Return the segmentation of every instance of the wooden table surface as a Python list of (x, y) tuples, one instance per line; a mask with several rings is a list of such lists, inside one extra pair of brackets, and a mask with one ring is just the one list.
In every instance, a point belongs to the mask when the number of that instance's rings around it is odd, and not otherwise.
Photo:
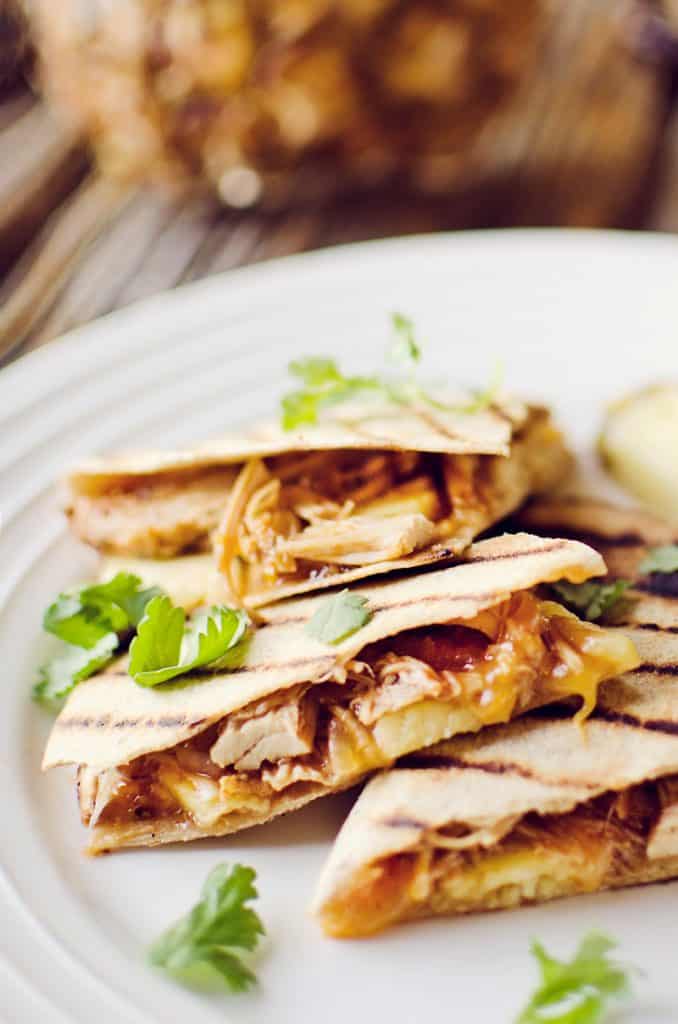
[[(351, 198), (306, 209), (272, 213), (228, 211), (206, 198), (180, 198), (152, 190), (120, 190), (96, 178), (83, 148), (25, 87), (14, 87), (0, 104), (0, 365), (106, 313), (153, 294), (205, 276), (274, 257), (364, 239), (430, 231), (540, 223), (533, 212), (524, 217), (519, 196), (466, 193), (462, 198), (417, 201), (395, 194)], [(671, 115), (664, 129), (660, 154), (644, 186), (643, 202), (622, 226), (665, 231), (678, 231), (678, 117)]]

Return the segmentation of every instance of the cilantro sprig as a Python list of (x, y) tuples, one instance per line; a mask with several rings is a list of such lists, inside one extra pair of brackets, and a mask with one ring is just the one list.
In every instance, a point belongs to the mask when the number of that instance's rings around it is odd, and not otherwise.
[(108, 632), (122, 633), (137, 626), (149, 601), (161, 591), (156, 587), (142, 589), (140, 577), (121, 571), (109, 581), (104, 583), (79, 587), (62, 593), (46, 611), (43, 621), (44, 629), (68, 643), (80, 647), (90, 647)]
[(399, 405), (420, 403), (445, 411), (475, 414), (488, 408), (497, 400), (502, 384), (502, 371), (497, 370), (488, 388), (471, 392), (472, 398), (468, 404), (450, 405), (437, 401), (416, 380), (417, 369), (422, 357), (422, 350), (416, 338), (413, 322), (401, 313), (393, 313), (391, 320), (395, 338), (386, 355), (392, 366), (402, 372), (398, 375), (345, 376), (336, 361), (325, 357), (312, 357), (292, 362), (288, 371), (299, 380), (302, 386), (284, 396), (281, 403), (283, 429), (290, 430), (317, 423), (321, 413), (325, 408), (368, 393)]
[(149, 602), (162, 592), (156, 587), (143, 588), (140, 578), (132, 574), (121, 572), (105, 583), (74, 588), (60, 594), (56, 601), (48, 607), (43, 619), (43, 629), (66, 643), (65, 652), (41, 667), (38, 680), (33, 689), (33, 699), (53, 710), (72, 690), (77, 684), (101, 669), (112, 660), (118, 650), (139, 623)]
[(213, 607), (187, 621), (184, 610), (173, 605), (170, 599), (157, 587), (143, 588), (139, 577), (126, 573), (120, 573), (107, 583), (75, 588), (61, 594), (46, 611), (43, 622), (45, 630), (63, 640), (66, 646), (64, 652), (43, 666), (33, 690), (33, 699), (54, 711), (76, 685), (103, 668), (131, 642), (129, 673), (142, 686), (156, 686), (183, 675), (205, 669), (230, 669), (240, 666), (246, 651), (249, 620), (245, 612), (222, 606)]
[(334, 360), (313, 357), (292, 362), (289, 367), (289, 372), (300, 380), (303, 387), (286, 395), (282, 400), (282, 423), (285, 430), (291, 430), (303, 425), (316, 423), (323, 408), (353, 397), (362, 392), (370, 391), (376, 394), (382, 392), (382, 384), (377, 377), (344, 376)]
[(416, 339), (414, 325), (412, 320), (400, 313), (393, 313), (391, 319), (394, 335), (394, 339), (388, 354), (390, 362), (401, 367), (409, 367), (412, 371), (420, 361), (422, 356), (422, 350)]
[(38, 680), (33, 689), (33, 699), (50, 709), (57, 708), (59, 704), (77, 684), (97, 672), (112, 660), (119, 643), (117, 633), (107, 633), (90, 648), (80, 647), (69, 645), (65, 654), (55, 658), (41, 667)]
[(149, 952), (150, 963), (166, 971), (176, 980), (190, 987), (209, 990), (224, 989), (234, 992), (244, 991), (256, 982), (256, 977), (237, 951), (254, 952), (265, 931), (262, 921), (256, 912), (247, 905), (258, 896), (254, 883), (257, 875), (253, 869), (237, 864), (231, 869), (224, 863), (212, 870), (203, 887), (200, 900), (187, 915), (170, 928), (154, 943)]
[(603, 582), (589, 581), (579, 584), (575, 584), (564, 581), (551, 584), (550, 588), (561, 602), (569, 609), (588, 621), (596, 622), (607, 616), (622, 598), (631, 584), (625, 580), (618, 580), (609, 583)]
[(323, 601), (305, 627), (308, 634), (323, 643), (334, 645), (339, 643), (360, 629), (372, 619), (372, 613), (368, 607), (368, 601), (366, 597), (344, 590)]
[(643, 574), (659, 573), (664, 574), (670, 574), (678, 571), (678, 544), (674, 544), (656, 547), (650, 550), (639, 566), (639, 572)]
[[(563, 581), (551, 584), (551, 589), (561, 602), (587, 620), (594, 622), (606, 618), (622, 598), (632, 583), (628, 580), (621, 579), (610, 582), (587, 581), (581, 584), (573, 584)], [(665, 574), (670, 575), (678, 572), (678, 543), (651, 548), (638, 567), (639, 575)]]
[(246, 650), (246, 637), (250, 622), (246, 612), (223, 606), (216, 606), (187, 623), (184, 610), (174, 606), (168, 596), (156, 596), (148, 604), (130, 648), (129, 673), (140, 686), (153, 687), (167, 682), (177, 677), (203, 669), (235, 668), (241, 664)]
[(609, 954), (616, 946), (615, 942), (600, 933), (592, 932), (583, 939), (573, 959), (569, 961), (560, 961), (550, 956), (539, 942), (532, 942), (531, 951), (537, 961), (541, 976), (539, 986), (515, 1024), (598, 1024), (603, 1020), (611, 1000), (625, 998), (630, 992), (629, 971), (616, 961), (610, 959)]

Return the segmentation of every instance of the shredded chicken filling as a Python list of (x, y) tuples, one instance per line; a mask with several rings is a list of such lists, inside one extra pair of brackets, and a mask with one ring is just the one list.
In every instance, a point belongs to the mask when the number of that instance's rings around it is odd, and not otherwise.
[(315, 788), (319, 792), (349, 785), (368, 772), (390, 765), (396, 758), (461, 732), (504, 721), (531, 707), (576, 694), (582, 698), (581, 715), (594, 707), (598, 682), (616, 673), (628, 657), (627, 638), (579, 621), (559, 606), (523, 591), (472, 620), (410, 630), (366, 647), (359, 657), (323, 683), (299, 685), (236, 711), (193, 739), (170, 750), (140, 757), (100, 784), (107, 787), (107, 801), (90, 800), (85, 815), (92, 823), (173, 816), (186, 817), (206, 829), (228, 814), (270, 809), (282, 793), (290, 794)]
[(231, 493), (217, 537), (220, 565), (235, 598), (270, 587), (283, 578), (287, 582), (330, 576), (347, 569), (399, 559), (452, 536), (461, 536), (468, 542), (485, 524), (490, 492), (489, 483), (496, 457), (473, 455), (442, 456), (409, 452), (331, 451), (251, 461), (242, 470)]

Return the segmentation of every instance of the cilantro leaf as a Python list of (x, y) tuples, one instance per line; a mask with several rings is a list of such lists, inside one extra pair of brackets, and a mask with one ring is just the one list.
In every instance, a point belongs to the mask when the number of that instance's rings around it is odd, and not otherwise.
[(152, 964), (164, 969), (177, 980), (192, 987), (212, 989), (219, 988), (237, 992), (243, 991), (255, 983), (256, 977), (243, 962), (237, 950), (254, 951), (265, 930), (260, 918), (247, 904), (258, 896), (254, 883), (256, 875), (253, 869), (236, 864), (230, 871), (227, 865), (221, 864), (212, 870), (203, 887), (200, 900), (189, 913), (168, 930), (154, 943), (149, 952), (149, 959)]
[(156, 587), (142, 589), (140, 577), (122, 571), (106, 583), (77, 587), (63, 593), (48, 607), (43, 619), (43, 628), (65, 642), (67, 646), (64, 654), (52, 660), (41, 668), (39, 678), (33, 689), (33, 699), (53, 709), (57, 708), (59, 703), (78, 683), (92, 675), (112, 659), (123, 638), (137, 626), (149, 602), (162, 592)]
[(146, 604), (161, 591), (157, 588), (142, 589), (139, 577), (122, 571), (106, 583), (80, 587), (62, 593), (46, 612), (42, 624), (46, 631), (75, 646), (88, 648), (93, 646), (109, 632), (123, 633), (136, 626), (142, 617)]
[(533, 941), (531, 951), (538, 963), (541, 975), (541, 983), (529, 1002), (517, 1019), (516, 1024), (595, 1024), (603, 1020), (609, 999), (626, 997), (630, 989), (627, 970), (607, 956), (617, 944), (603, 935), (595, 932), (584, 937), (572, 961), (559, 961), (549, 955), (540, 943)]
[(174, 606), (167, 596), (157, 596), (150, 601), (130, 648), (129, 672), (138, 684), (151, 687), (159, 685), (177, 677), (209, 666), (213, 668), (233, 668), (240, 664), (245, 652), (244, 642), (250, 622), (245, 612), (224, 606), (213, 607), (206, 613), (187, 625), (184, 610)]
[(341, 382), (343, 377), (339, 370), (335, 361), (325, 358), (310, 357), (305, 359), (293, 361), (289, 366), (289, 372), (293, 375), (299, 377), (306, 388), (317, 389), (326, 388), (337, 382)]
[(398, 405), (422, 403), (443, 411), (474, 414), (485, 410), (497, 400), (502, 381), (502, 371), (499, 366), (490, 385), (486, 390), (472, 392), (472, 399), (467, 405), (449, 405), (438, 401), (426, 392), (416, 381), (415, 372), (422, 355), (421, 349), (416, 340), (413, 322), (401, 313), (393, 313), (392, 323), (396, 337), (388, 353), (389, 361), (406, 371), (403, 376), (345, 376), (334, 360), (323, 357), (312, 357), (292, 362), (289, 367), (290, 373), (299, 379), (303, 387), (284, 396), (281, 402), (283, 429), (288, 430), (317, 423), (321, 412), (327, 406), (348, 400), (361, 393), (368, 392)]
[(328, 598), (322, 602), (313, 616), (306, 625), (306, 630), (312, 637), (326, 644), (337, 644), (367, 624), (372, 617), (372, 613), (367, 607), (368, 601), (366, 597), (345, 590)]
[(617, 603), (623, 596), (630, 585), (630, 581), (618, 580), (610, 583), (590, 581), (579, 584), (574, 584), (564, 581), (551, 584), (551, 588), (564, 605), (588, 621), (595, 622), (604, 617)]
[(389, 352), (389, 358), (391, 362), (412, 369), (421, 359), (421, 349), (416, 340), (413, 322), (407, 317), (399, 313), (393, 313), (392, 318), (392, 323), (396, 337)]
[(108, 582), (90, 587), (85, 592), (86, 599), (97, 601), (110, 602), (120, 608), (126, 615), (130, 626), (136, 628), (143, 617), (147, 604), (155, 597), (163, 593), (159, 587), (154, 586), (143, 589), (140, 578), (135, 575), (124, 572), (120, 572)]
[(117, 634), (112, 631), (101, 637), (95, 644), (89, 647), (78, 647), (69, 645), (64, 655), (55, 658), (41, 668), (39, 680), (34, 686), (32, 696), (35, 701), (53, 710), (67, 696), (76, 685), (96, 672), (111, 660), (119, 642)]
[(290, 430), (303, 425), (311, 425), (316, 423), (322, 408), (347, 399), (363, 391), (379, 391), (381, 387), (379, 379), (358, 376), (348, 377), (343, 375), (333, 360), (313, 357), (292, 362), (289, 367), (290, 373), (299, 378), (304, 385), (304, 389), (292, 392), (282, 399), (282, 421), (284, 430)]
[(474, 414), (486, 410), (497, 402), (503, 386), (504, 378), (504, 368), (501, 363), (497, 363), (494, 370), (492, 378), (488, 387), (483, 390), (476, 390), (472, 391), (473, 398), (471, 402), (461, 408), (462, 411), (468, 414)]
[(657, 547), (650, 550), (639, 566), (639, 570), (641, 574), (660, 573), (669, 573), (678, 572), (678, 544)]

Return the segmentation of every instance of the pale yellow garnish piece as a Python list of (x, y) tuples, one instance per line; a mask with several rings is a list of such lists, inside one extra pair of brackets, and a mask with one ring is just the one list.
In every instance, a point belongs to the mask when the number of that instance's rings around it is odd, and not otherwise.
[(678, 523), (678, 384), (650, 388), (631, 395), (614, 405), (608, 413), (599, 441), (601, 456), (609, 471), (619, 484), (626, 488), (659, 515)]

